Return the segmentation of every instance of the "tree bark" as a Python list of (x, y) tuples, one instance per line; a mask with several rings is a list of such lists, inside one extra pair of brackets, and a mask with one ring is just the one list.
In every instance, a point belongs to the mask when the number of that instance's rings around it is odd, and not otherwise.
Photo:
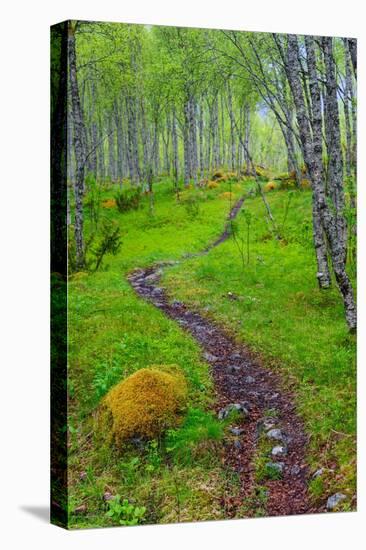
[(235, 140), (235, 134), (233, 109), (232, 96), (230, 81), (229, 79), (227, 84), (228, 96), (228, 104), (230, 123), (230, 163), (231, 171), (235, 171), (235, 159), (236, 155)]
[(177, 128), (176, 125), (176, 116), (175, 107), (173, 104), (172, 115), (172, 133), (173, 155), (173, 166), (175, 186), (176, 191), (177, 195), (177, 199), (179, 196), (178, 186), (179, 170), (178, 146)]
[[(328, 146), (329, 164), (332, 176), (330, 197), (333, 203), (329, 205), (324, 186), (324, 171), (322, 159), (322, 109), (316, 64), (314, 37), (305, 36), (305, 43), (309, 76), (309, 84), (312, 112), (311, 118), (306, 106), (300, 76), (299, 47), (296, 35), (289, 35), (286, 70), (294, 100), (304, 159), (312, 182), (314, 208), (319, 216), (329, 247), (333, 270), (343, 299), (347, 323), (351, 331), (356, 329), (356, 310), (351, 283), (345, 269), (345, 253), (343, 212), (337, 210), (342, 202), (339, 186), (339, 173), (341, 162), (339, 155), (339, 123), (334, 64), (331, 45), (327, 39), (323, 42), (324, 59), (326, 68), (326, 127)], [(324, 280), (324, 273), (318, 273), (319, 281)], [(331, 120), (335, 127), (331, 128)]]
[(354, 73), (356, 80), (357, 78), (357, 40), (352, 38), (351, 38), (349, 39), (348, 40), (348, 46), (351, 58)]
[(85, 257), (83, 229), (83, 198), (84, 182), (85, 154), (84, 141), (85, 129), (83, 115), (81, 109), (77, 77), (75, 39), (76, 23), (70, 20), (68, 28), (68, 48), (69, 66), (70, 88), (72, 109), (74, 136), (74, 142), (76, 162), (76, 170), (74, 187), (75, 203), (75, 218), (74, 225), (76, 253), (76, 267), (79, 271), (85, 267)]
[(112, 183), (116, 180), (116, 176), (115, 153), (115, 131), (113, 122), (113, 118), (110, 114), (108, 122), (108, 174), (110, 178)]

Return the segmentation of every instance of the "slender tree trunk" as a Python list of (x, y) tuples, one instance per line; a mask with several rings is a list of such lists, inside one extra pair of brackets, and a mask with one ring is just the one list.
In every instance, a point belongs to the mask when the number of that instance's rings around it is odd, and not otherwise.
[[(67, 104), (68, 104), (67, 127), (67, 178), (68, 182), (74, 183), (75, 177), (75, 164), (73, 154), (73, 133), (72, 114), (70, 111), (70, 103), (68, 99)], [(71, 96), (70, 99), (71, 101)]]
[[(322, 226), (328, 242), (334, 273), (343, 298), (347, 323), (351, 330), (356, 329), (356, 310), (351, 283), (346, 272), (345, 267), (344, 223), (342, 211), (337, 210), (342, 201), (339, 185), (340, 170), (341, 166), (339, 132), (339, 122), (337, 98), (337, 91), (331, 43), (326, 39), (323, 43), (323, 48), (326, 71), (326, 91), (325, 102), (327, 143), (328, 147), (330, 178), (330, 196), (333, 202), (332, 208), (328, 203), (323, 178), (322, 147), (322, 109), (316, 64), (314, 39), (309, 36), (305, 36), (310, 93), (312, 106), (312, 117), (310, 118), (306, 106), (300, 78), (299, 46), (296, 35), (288, 35), (288, 53), (286, 69), (296, 108), (296, 112), (304, 158), (312, 183), (314, 206), (321, 219)], [(318, 275), (319, 282), (324, 279), (324, 273)], [(309, 123), (312, 119), (312, 129)], [(336, 125), (332, 129), (331, 124)]]
[(231, 151), (230, 160), (230, 165), (231, 171), (235, 171), (235, 157), (236, 153), (235, 144), (235, 130), (233, 121), (234, 119), (233, 111), (232, 96), (230, 81), (228, 80), (227, 86), (228, 94), (228, 104), (230, 123), (230, 153)]
[(115, 122), (117, 133), (117, 163), (116, 178), (118, 178), (120, 186), (122, 185), (122, 180), (127, 170), (125, 172), (124, 165), (124, 156), (123, 151), (125, 150), (127, 153), (127, 147), (128, 146), (124, 147), (124, 133), (122, 127), (122, 101), (121, 104), (121, 109), (118, 109), (118, 105), (116, 101), (114, 107)]
[(353, 68), (355, 77), (357, 80), (357, 43), (356, 39), (351, 38), (349, 39), (348, 40), (348, 45), (352, 63)]
[(141, 135), (142, 139), (143, 161), (143, 168), (142, 173), (144, 181), (145, 182), (148, 176), (147, 171), (149, 166), (150, 148), (150, 143), (149, 134), (146, 121), (146, 116), (144, 102), (145, 101), (141, 100)]
[(195, 98), (191, 95), (189, 103), (190, 109), (189, 108), (190, 124), (190, 157), (191, 161), (190, 163), (191, 173), (190, 175), (194, 182), (194, 184), (196, 187), (198, 182), (197, 173), (198, 165), (197, 144), (196, 111), (196, 107)]
[(85, 157), (84, 139), (85, 131), (83, 116), (81, 109), (77, 78), (75, 38), (76, 23), (70, 20), (68, 28), (68, 42), (69, 64), (70, 88), (72, 109), (74, 136), (74, 142), (76, 162), (76, 171), (74, 187), (75, 201), (75, 220), (74, 225), (76, 253), (76, 268), (79, 270), (83, 269), (85, 264), (85, 257), (83, 229), (83, 201), (84, 179)]
[(203, 101), (201, 101), (199, 105), (199, 117), (198, 121), (199, 131), (199, 158), (200, 178), (204, 178), (204, 129), (203, 106)]
[(226, 166), (226, 149), (225, 128), (224, 108), (224, 104), (223, 95), (221, 92), (220, 97), (220, 101), (221, 121), (221, 142), (222, 146), (221, 163), (224, 166)]
[(220, 165), (220, 146), (218, 126), (218, 99), (217, 94), (213, 100), (212, 111), (211, 125), (212, 133), (212, 144), (213, 150), (212, 152), (213, 170), (218, 168)]
[(178, 146), (178, 142), (176, 122), (176, 116), (175, 107), (173, 104), (172, 115), (172, 134), (173, 156), (173, 166), (175, 186), (177, 197), (179, 200), (179, 190), (178, 186), (179, 170)]
[(113, 118), (110, 114), (108, 122), (108, 174), (110, 178), (112, 183), (115, 181), (116, 177), (115, 153), (115, 137), (113, 121)]
[(188, 187), (189, 183), (191, 174), (191, 155), (190, 136), (191, 138), (190, 131), (190, 112), (189, 97), (186, 97), (186, 100), (184, 104), (184, 126), (183, 130), (184, 152), (184, 185)]
[(154, 170), (157, 176), (160, 172), (160, 165), (159, 148), (160, 150), (159, 143), (159, 136), (158, 119), (156, 118), (154, 122), (154, 140), (153, 150)]
[(104, 131), (103, 126), (99, 120), (98, 135), (98, 154), (99, 158), (98, 167), (98, 174), (102, 181), (105, 179), (105, 146)]
[(346, 271), (347, 245), (347, 226), (344, 214), (345, 204), (343, 182), (343, 167), (337, 90), (336, 70), (333, 52), (333, 39), (329, 37), (324, 37), (322, 44), (326, 74), (326, 90), (327, 120), (325, 125), (327, 137), (327, 146), (329, 161), (329, 186), (334, 208), (334, 221), (332, 225), (335, 235), (332, 251), (333, 255), (333, 265), (337, 282), (344, 299), (347, 321), (350, 329), (356, 329), (357, 315), (352, 286)]
[(250, 108), (249, 104), (246, 103), (244, 107), (244, 141), (245, 145), (244, 149), (244, 153), (246, 169), (246, 173), (248, 176), (251, 172), (249, 149), (250, 125)]

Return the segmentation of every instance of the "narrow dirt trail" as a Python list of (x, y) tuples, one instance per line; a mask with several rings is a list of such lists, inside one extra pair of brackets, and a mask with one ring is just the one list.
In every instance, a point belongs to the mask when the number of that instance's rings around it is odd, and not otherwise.
[[(219, 416), (225, 416), (230, 408), (238, 409), (240, 418), (230, 430), (230, 435), (225, 442), (225, 465), (233, 470), (240, 476), (240, 495), (232, 496), (226, 493), (222, 503), (227, 513), (231, 518), (246, 497), (255, 502), (257, 487), (254, 462), (260, 441), (266, 441), (274, 450), (268, 460), (271, 470), (277, 468), (281, 470), (281, 479), (265, 480), (267, 495), (265, 508), (267, 516), (298, 514), (310, 512), (307, 493), (305, 453), (307, 440), (301, 420), (296, 413), (291, 394), (282, 388), (280, 379), (268, 369), (263, 367), (259, 359), (253, 356), (244, 344), (239, 344), (212, 320), (208, 320), (199, 313), (188, 309), (182, 302), (169, 300), (165, 291), (159, 284), (164, 267), (178, 262), (161, 262), (145, 269), (139, 269), (130, 274), (129, 281), (137, 294), (157, 307), (193, 336), (202, 348), (203, 358), (211, 367), (217, 398), (215, 407)], [(245, 199), (243, 196), (231, 209), (223, 232), (213, 243), (197, 254), (186, 255), (185, 258), (206, 254), (213, 248), (224, 242), (230, 236), (230, 223), (237, 215)]]

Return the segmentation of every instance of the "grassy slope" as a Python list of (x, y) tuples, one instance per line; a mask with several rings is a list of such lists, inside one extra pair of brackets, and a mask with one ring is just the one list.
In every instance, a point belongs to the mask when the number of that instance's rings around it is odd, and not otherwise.
[[(100, 499), (106, 489), (126, 496), (147, 507), (146, 519), (151, 522), (178, 521), (222, 517), (219, 500), (226, 483), (214, 448), (208, 444), (193, 461), (186, 464), (172, 462), (167, 469), (160, 449), (152, 447), (147, 455), (135, 457), (136, 452), (119, 455), (96, 449), (90, 436), (92, 414), (100, 399), (115, 382), (145, 365), (178, 363), (185, 370), (189, 384), (191, 407), (206, 409), (213, 396), (207, 365), (200, 360), (200, 350), (194, 341), (161, 313), (135, 296), (124, 277), (131, 269), (161, 260), (178, 259), (183, 253), (198, 251), (220, 233), (230, 204), (221, 194), (229, 189), (226, 183), (206, 194), (198, 215), (175, 203), (174, 197), (165, 185), (157, 185), (155, 217), (149, 220), (147, 199), (141, 211), (120, 215), (113, 209), (103, 209), (103, 214), (119, 221), (123, 236), (123, 244), (118, 256), (107, 259), (107, 269), (91, 275), (78, 274), (71, 279), (69, 293), (69, 310), (70, 480), (71, 526), (108, 525)], [(299, 406), (311, 435), (312, 452), (310, 458), (313, 466), (336, 466), (340, 479), (331, 478), (331, 488), (353, 490), (354, 472), (354, 342), (347, 334), (339, 298), (335, 290), (322, 294), (317, 290), (314, 280), (314, 264), (310, 232), (304, 239), (305, 221), (310, 219), (310, 192), (293, 195), (284, 231), (289, 242), (286, 247), (268, 237), (262, 205), (258, 198), (248, 200), (246, 204), (254, 216), (251, 226), (250, 262), (243, 272), (239, 255), (234, 243), (229, 241), (203, 258), (189, 260), (168, 270), (165, 280), (175, 297), (197, 306), (210, 308), (210, 314), (219, 319), (296, 383)], [(282, 221), (288, 193), (275, 191), (270, 198), (276, 217)], [(72, 515), (72, 510), (84, 501), (88, 507), (88, 516)], [(239, 300), (227, 299), (228, 291), (238, 294)], [(87, 479), (81, 482), (78, 477), (81, 471), (87, 471)], [(314, 486), (314, 493), (321, 494), (322, 487)], [(234, 193), (239, 196), (239, 187), (234, 185)]]
[[(348, 334), (339, 293), (335, 287), (331, 291), (319, 292), (315, 278), (316, 268), (311, 239), (311, 192), (292, 192), (287, 215), (289, 192), (275, 191), (267, 195), (272, 209), (285, 237), (285, 243), (270, 238), (264, 215), (264, 205), (259, 197), (248, 199), (244, 206), (252, 215), (250, 230), (250, 262), (243, 268), (237, 246), (232, 239), (202, 258), (193, 259), (166, 272), (165, 283), (176, 297), (198, 308), (208, 307), (210, 314), (256, 351), (292, 384), (297, 395), (297, 403), (311, 437), (309, 463), (314, 470), (321, 467), (334, 469), (335, 473), (330, 472), (311, 486), (314, 497), (320, 497), (330, 491), (342, 490), (352, 496), (355, 489), (355, 338)], [(246, 228), (245, 215), (241, 214), (239, 234), (246, 240)], [(239, 299), (229, 298), (228, 292), (234, 293)]]
[[(176, 205), (175, 197), (166, 186), (156, 186), (155, 215), (152, 221), (148, 215), (148, 201), (146, 197), (141, 211), (121, 215), (114, 209), (103, 209), (103, 215), (117, 220), (121, 227), (123, 244), (117, 256), (107, 258), (105, 270), (92, 274), (76, 274), (71, 279), (69, 289), (69, 403), (71, 432), (70, 477), (70, 494), (71, 526), (110, 524), (101, 511), (101, 498), (106, 489), (128, 496), (148, 507), (148, 520), (162, 522), (220, 517), (219, 494), (214, 493), (221, 487), (219, 461), (213, 450), (193, 467), (176, 466), (171, 469), (151, 464), (159, 460), (145, 457), (135, 464), (133, 454), (126, 456), (110, 456), (95, 448), (90, 434), (92, 414), (100, 399), (113, 384), (140, 368), (152, 364), (179, 364), (185, 372), (189, 383), (191, 407), (206, 409), (212, 398), (212, 384), (206, 364), (202, 362), (197, 344), (176, 325), (155, 308), (136, 297), (126, 279), (126, 274), (134, 268), (151, 264), (155, 261), (180, 258), (186, 251), (198, 251), (220, 232), (230, 205), (226, 200), (215, 200), (217, 194), (211, 190), (206, 201), (200, 204), (200, 214), (192, 216), (183, 205)], [(89, 513), (87, 518), (72, 514), (73, 509), (82, 503), (87, 502)], [(79, 475), (83, 470), (88, 472), (87, 482), (80, 482)], [(151, 500), (148, 493), (152, 485), (156, 494)], [(153, 515), (160, 506), (160, 516)], [(110, 192), (105, 194), (104, 199), (114, 195)], [(180, 493), (177, 498), (177, 486)]]

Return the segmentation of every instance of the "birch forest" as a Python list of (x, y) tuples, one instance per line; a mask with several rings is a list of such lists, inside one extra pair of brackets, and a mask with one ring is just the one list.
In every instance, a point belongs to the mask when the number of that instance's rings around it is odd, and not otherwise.
[(355, 39), (81, 21), (69, 21), (61, 29), (67, 35), (67, 190), (69, 337), (69, 481), (67, 506), (71, 527), (127, 525), (308, 513), (356, 509), (355, 440), (356, 224), (357, 134), (357, 55)]

